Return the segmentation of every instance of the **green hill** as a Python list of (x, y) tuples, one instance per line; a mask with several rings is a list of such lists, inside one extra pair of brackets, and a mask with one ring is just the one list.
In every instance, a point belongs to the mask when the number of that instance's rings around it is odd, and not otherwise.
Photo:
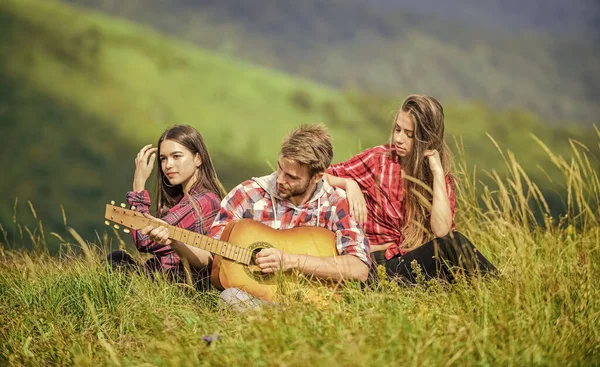
[[(401, 4), (384, 6), (377, 2), (361, 0), (329, 0), (279, 1), (212, 0), (198, 1), (176, 0), (135, 0), (125, 1), (89, 0), (63, 0), (91, 7), (145, 24), (166, 33), (218, 51), (335, 86), (357, 86), (362, 89), (395, 94), (428, 93), (447, 99), (480, 101), (496, 108), (526, 108), (552, 121), (576, 120), (588, 123), (598, 122), (600, 89), (600, 48), (596, 37), (566, 34), (553, 34), (520, 30), (512, 32), (480, 25), (484, 18), (475, 14), (468, 20), (458, 21), (450, 14), (457, 13), (467, 14), (486, 5), (438, 4), (438, 16), (409, 11), (411, 5)], [(520, 4), (531, 13), (533, 4)], [(512, 9), (510, 5), (498, 3), (496, 7)], [(422, 7), (435, 7), (422, 1)], [(541, 12), (547, 7), (535, 6)], [(452, 8), (445, 17), (446, 8)]]
[[(119, 201), (130, 188), (135, 154), (142, 145), (154, 142), (165, 128), (177, 123), (188, 123), (199, 129), (205, 138), (220, 177), (227, 189), (247, 178), (269, 172), (269, 162), (274, 164), (281, 139), (292, 127), (304, 122), (325, 122), (331, 129), (336, 149), (336, 160), (346, 159), (363, 148), (385, 142), (389, 130), (391, 114), (402, 98), (341, 92), (303, 79), (294, 78), (272, 70), (247, 64), (161, 35), (152, 30), (123, 21), (49, 1), (11, 0), (0, 3), (0, 129), (2, 139), (0, 162), (4, 168), (0, 184), (0, 225), (13, 236), (23, 236), (24, 240), (6, 242), (26, 245), (29, 234), (12, 221), (14, 198), (20, 198), (17, 212), (18, 222), (26, 224), (29, 210), (26, 201), (31, 200), (47, 230), (59, 230), (63, 221), (60, 205), (64, 205), (68, 223), (90, 238), (95, 230), (101, 231), (103, 204), (112, 199)], [(538, 118), (525, 112), (497, 113), (485, 106), (453, 104), (442, 100), (446, 106), (449, 132), (464, 136), (464, 144), (470, 164), (503, 172), (503, 162), (484, 134), (491, 131), (503, 147), (513, 149), (533, 169), (545, 154), (534, 146), (528, 134), (534, 131), (555, 150), (565, 152), (567, 136), (585, 136), (577, 126), (564, 129), (545, 127)], [(536, 177), (546, 180), (540, 170)]]
[[(230, 188), (243, 178), (269, 172), (266, 160), (275, 161), (279, 143), (286, 132), (300, 123), (322, 121), (325, 115), (318, 109), (308, 109), (313, 104), (343, 102), (343, 96), (326, 87), (220, 56), (162, 36), (151, 30), (96, 14), (87, 13), (53, 2), (31, 1), (8, 1), (0, 4), (0, 74), (2, 89), (0, 116), (3, 136), (2, 161), (12, 169), (4, 172), (2, 183), (1, 224), (11, 222), (13, 199), (32, 200), (43, 217), (57, 218), (54, 223), (60, 222), (60, 202), (73, 217), (73, 224), (86, 223), (84, 232), (88, 232), (103, 219), (98, 216), (105, 201), (111, 199), (119, 200), (131, 184), (133, 162), (137, 149), (148, 142), (154, 142), (165, 128), (176, 123), (188, 123), (198, 128), (204, 136), (225, 186)], [(332, 128), (337, 140), (357, 142), (352, 133), (341, 128)], [(379, 133), (365, 131), (361, 138), (368, 140)]]

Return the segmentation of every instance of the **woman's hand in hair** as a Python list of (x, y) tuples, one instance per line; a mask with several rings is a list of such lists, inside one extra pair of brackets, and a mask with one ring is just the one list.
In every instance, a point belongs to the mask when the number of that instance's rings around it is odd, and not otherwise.
[(433, 195), (430, 218), (430, 226), (434, 235), (439, 238), (446, 236), (451, 231), (452, 223), (452, 213), (446, 185), (445, 175), (438, 151), (434, 150), (428, 150), (423, 154), (428, 158), (429, 166), (433, 175)]
[(434, 176), (437, 175), (444, 175), (444, 171), (442, 166), (441, 161), (438, 150), (425, 150), (424, 155), (427, 159), (428, 157), (429, 166)]
[(153, 168), (156, 157), (157, 148), (153, 148), (152, 144), (148, 144), (141, 149), (137, 155), (135, 161), (135, 165), (136, 167), (134, 175), (133, 188), (133, 192), (142, 192), (145, 188), (145, 184), (151, 173)]

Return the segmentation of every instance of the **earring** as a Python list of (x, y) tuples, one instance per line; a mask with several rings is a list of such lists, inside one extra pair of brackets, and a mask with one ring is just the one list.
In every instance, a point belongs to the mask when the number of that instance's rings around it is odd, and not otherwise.
[(177, 185), (172, 185), (168, 183), (164, 180), (165, 176), (164, 174), (162, 177), (163, 184), (168, 187), (173, 187)]

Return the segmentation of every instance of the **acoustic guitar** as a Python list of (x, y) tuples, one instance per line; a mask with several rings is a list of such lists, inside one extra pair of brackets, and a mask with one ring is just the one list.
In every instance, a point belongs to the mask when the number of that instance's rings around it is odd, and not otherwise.
[[(282, 230), (276, 230), (261, 223), (250, 219), (242, 219), (230, 222), (225, 228), (220, 240), (167, 224), (154, 219), (145, 217), (142, 213), (125, 208), (123, 203), (121, 207), (106, 204), (105, 219), (114, 223), (117, 229), (121, 226), (135, 230), (139, 230), (149, 225), (167, 227), (169, 232), (169, 238), (210, 252), (215, 255), (211, 272), (211, 280), (214, 286), (221, 290), (234, 287), (239, 288), (258, 298), (269, 301), (276, 301), (278, 287), (290, 280), (297, 282), (301, 276), (297, 273), (287, 274), (263, 274), (255, 263), (255, 255), (263, 249), (273, 247), (287, 253), (303, 254), (314, 256), (329, 257), (338, 255), (335, 245), (335, 233), (324, 228), (308, 226)], [(278, 280), (283, 279), (283, 284)]]

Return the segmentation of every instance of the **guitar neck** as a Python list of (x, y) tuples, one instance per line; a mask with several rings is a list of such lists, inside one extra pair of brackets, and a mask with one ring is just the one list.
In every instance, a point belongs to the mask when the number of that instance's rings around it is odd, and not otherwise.
[(221, 256), (227, 259), (235, 261), (246, 265), (250, 264), (252, 253), (250, 250), (240, 247), (230, 243), (212, 238), (208, 236), (197, 233), (171, 225), (167, 225), (163, 223), (153, 221), (155, 225), (167, 226), (169, 233), (169, 238), (179, 241), (188, 245), (202, 249)]
[(113, 222), (118, 226), (120, 225), (133, 230), (138, 230), (149, 225), (156, 227), (162, 226), (167, 228), (169, 232), (169, 238), (179, 241), (187, 245), (199, 248), (221, 256), (224, 258), (250, 266), (252, 255), (252, 251), (224, 241), (217, 240), (207, 236), (168, 224), (146, 216), (143, 213), (128, 209), (125, 209), (124, 204), (120, 207), (115, 206), (113, 202), (106, 205), (105, 219)]

